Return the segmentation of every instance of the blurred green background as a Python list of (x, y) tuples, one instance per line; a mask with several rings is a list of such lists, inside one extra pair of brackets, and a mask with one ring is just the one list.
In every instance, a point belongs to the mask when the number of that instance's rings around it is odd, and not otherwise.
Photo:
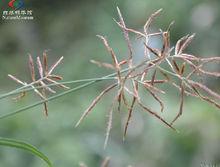
[[(8, 79), (7, 74), (12, 74), (27, 81), (30, 79), (28, 70), (27, 57), (28, 52), (35, 57), (42, 55), (43, 50), (48, 50), (50, 64), (63, 55), (64, 61), (55, 72), (64, 75), (64, 80), (71, 80), (98, 77), (111, 73), (113, 71), (100, 68), (90, 63), (90, 59), (110, 62), (110, 58), (96, 34), (106, 35), (110, 44), (118, 54), (123, 55), (127, 53), (122, 33), (113, 20), (117, 17), (116, 5), (120, 8), (127, 25), (140, 30), (148, 16), (159, 8), (163, 8), (162, 14), (155, 22), (155, 29), (161, 28), (166, 29), (170, 22), (176, 20), (171, 32), (172, 45), (180, 38), (189, 33), (197, 33), (196, 38), (188, 49), (189, 53), (205, 57), (220, 55), (220, 49), (219, 45), (220, 39), (220, 0), (184, 0), (180, 1), (174, 0), (90, 0), (73, 1), (61, 0), (46, 0), (42, 1), (36, 0), (24, 0), (26, 9), (33, 9), (34, 21), (0, 21), (0, 93), (5, 93), (17, 87), (16, 83)], [(176, 133), (165, 127), (157, 120), (147, 114), (136, 109), (129, 128), (125, 143), (122, 140), (123, 125), (120, 121), (125, 119), (126, 113), (122, 117), (118, 112), (114, 112), (113, 127), (107, 149), (102, 149), (105, 137), (107, 107), (108, 107), (113, 96), (111, 93), (102, 100), (78, 128), (73, 128), (82, 113), (101, 90), (108, 85), (108, 81), (104, 81), (58, 99), (49, 103), (49, 117), (45, 118), (42, 112), (42, 105), (12, 117), (0, 120), (0, 136), (22, 140), (33, 144), (48, 156), (54, 164), (54, 167), (78, 167), (80, 161), (91, 167), (99, 166), (103, 158), (107, 156), (111, 157), (110, 167), (124, 167), (130, 165), (137, 167), (198, 167), (202, 164), (220, 164), (220, 111), (208, 104), (193, 98), (186, 98), (183, 116), (176, 122), (176, 126), (180, 133)], [(0, 147), (0, 167), (39, 167), (47, 166), (41, 160), (23, 151)], [(0, 114), (8, 113), (39, 100), (36, 96), (30, 93), (25, 98), (16, 103), (10, 98), (0, 101)], [(178, 110), (178, 98), (174, 92), (164, 98), (167, 104), (164, 116), (170, 118), (175, 115)], [(205, 83), (220, 93), (219, 79), (205, 78)], [(4, 0), (0, 2), (1, 14), (3, 10), (10, 10), (7, 6), (8, 1)], [(219, 64), (209, 68), (216, 71), (220, 69)], [(152, 108), (158, 104), (152, 102)]]

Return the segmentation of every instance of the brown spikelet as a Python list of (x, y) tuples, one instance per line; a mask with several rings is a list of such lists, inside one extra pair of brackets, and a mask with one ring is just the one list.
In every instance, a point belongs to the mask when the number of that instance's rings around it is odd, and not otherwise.
[(155, 79), (156, 75), (156, 70), (154, 70), (151, 81), (151, 84), (153, 87)]
[(101, 165), (101, 167), (108, 167), (110, 162), (110, 157), (106, 157), (103, 161)]
[(152, 85), (145, 82), (144, 84), (142, 81), (142, 85), (143, 84), (145, 88), (149, 88), (153, 91), (164, 94), (166, 93), (162, 90), (154, 86), (152, 86)]
[(146, 72), (144, 71), (141, 75), (141, 81), (143, 82), (146, 76), (147, 72), (146, 70)]
[(41, 62), (40, 57), (37, 57), (37, 65), (40, 77), (43, 78), (43, 68)]
[[(44, 113), (47, 118), (48, 116), (48, 109), (47, 102), (45, 102), (43, 103), (44, 107)], [(45, 98), (46, 100), (46, 95), (45, 88), (42, 88), (41, 94), (42, 92), (42, 94)]]
[(121, 60), (123, 61), (119, 62), (119, 66), (123, 65), (127, 63), (127, 60)]
[(90, 62), (99, 66), (99, 67), (103, 67), (111, 69), (115, 69), (115, 68), (112, 64), (106, 63), (101, 62), (93, 60), (90, 60)]
[(41, 99), (46, 100), (46, 97), (36, 88), (32, 85), (31, 86), (34, 90), (35, 93), (41, 97), (39, 98), (43, 98)]
[(181, 67), (180, 71), (180, 75), (184, 75), (183, 74), (185, 70), (185, 67), (186, 63), (184, 62)]
[(122, 26), (122, 30), (124, 35), (125, 41), (126, 41), (129, 52), (128, 60), (130, 69), (132, 66), (132, 47), (128, 32), (126, 29), (126, 26), (120, 10), (117, 6), (118, 16), (119, 14), (120, 23)]
[(163, 39), (163, 45), (161, 51), (161, 56), (163, 57), (167, 55), (165, 54), (167, 54), (170, 47), (170, 45), (169, 32), (164, 32), (162, 33)]
[(209, 98), (209, 97), (201, 95), (200, 93), (199, 96), (202, 100), (203, 100), (208, 102), (212, 104), (216, 107), (220, 109), (220, 104), (215, 101), (214, 100)]
[(182, 53), (185, 48), (189, 45), (195, 36), (195, 33), (193, 34), (186, 39), (180, 48), (179, 53)]
[[(124, 93), (122, 95), (122, 99), (124, 104), (128, 111), (129, 108), (129, 105)], [(124, 86), (124, 88), (125, 88), (125, 87)]]
[(80, 124), (85, 117), (91, 112), (92, 108), (96, 107), (95, 106), (98, 102), (103, 96), (104, 95), (109, 91), (115, 87), (116, 85), (117, 87), (117, 84), (113, 84), (111, 85), (105, 89), (95, 98), (91, 104), (87, 109), (82, 115), (81, 117), (75, 126), (76, 127)]
[(119, 113), (121, 108), (121, 103), (123, 95), (123, 93), (122, 89), (119, 89), (117, 94), (118, 108)]
[(16, 101), (17, 101), (23, 98), (26, 94), (26, 92), (21, 92), (20, 95), (18, 95), (17, 97), (11, 98)]
[(123, 140), (125, 140), (125, 136), (126, 136), (129, 123), (132, 116), (132, 113), (133, 109), (136, 99), (136, 97), (134, 96), (130, 107), (128, 113), (128, 117), (125, 125), (123, 137)]
[(110, 108), (108, 116), (108, 119), (106, 131), (106, 135), (104, 143), (104, 150), (107, 146), (108, 141), (110, 134), (110, 132), (112, 128), (112, 124), (113, 114), (113, 109), (114, 101)]
[(145, 110), (143, 111), (146, 111), (152, 115), (154, 116), (161, 121), (167, 126), (173, 130), (176, 131), (176, 129), (170, 124), (166, 121), (160, 116), (156, 113), (152, 111), (152, 110), (145, 106), (139, 101), (138, 104), (141, 105), (139, 106)]
[(195, 87), (202, 89), (204, 91), (209, 94), (209, 95), (214, 97), (215, 98), (220, 100), (220, 95), (218, 93), (214, 92), (206, 86), (197, 82), (190, 80), (188, 80), (189, 83)]
[[(144, 26), (145, 41), (146, 44), (148, 44), (149, 40), (149, 36), (148, 32), (151, 24), (152, 22), (155, 18), (155, 17), (159, 15), (159, 13), (163, 10), (161, 9), (158, 10), (152, 14), (151, 15), (147, 20)], [(147, 48), (145, 46), (144, 53), (145, 57), (149, 57), (147, 58), (151, 59), (150, 55)]]
[(117, 92), (117, 94), (116, 98), (118, 102), (118, 109), (119, 113), (121, 109), (121, 104), (123, 101), (126, 107), (128, 106), (127, 101), (125, 97), (124, 91), (125, 87), (124, 83), (123, 82), (124, 80), (126, 79), (122, 80), (122, 82), (122, 83), (121, 84), (118, 78), (118, 83), (120, 83), (120, 86)]
[(193, 55), (188, 54), (184, 53), (180, 54), (182, 55), (176, 55), (173, 57), (184, 59), (182, 60), (187, 60), (199, 62), (201, 60), (203, 60)]
[[(154, 84), (162, 84), (168, 82), (168, 80), (154, 80)], [(150, 80), (146, 80), (142, 82), (150, 84), (152, 81)]]
[(182, 115), (183, 109), (184, 94), (184, 88), (183, 83), (181, 83), (181, 87), (180, 100), (180, 106), (178, 114), (176, 116), (171, 123), (171, 125)]
[(56, 67), (60, 64), (63, 59), (63, 57), (64, 56), (60, 57), (56, 63), (52, 65), (48, 73), (50, 75)]
[(61, 88), (68, 89), (70, 88), (65, 85), (53, 80), (54, 79), (49, 78), (45, 78), (45, 80), (47, 80), (49, 82), (56, 84), (56, 86)]
[(14, 76), (10, 74), (8, 74), (8, 77), (20, 84), (25, 85), (27, 85), (25, 83), (18, 79)]
[(214, 62), (219, 63), (220, 61), (220, 57), (211, 57), (207, 58), (201, 58), (200, 60), (205, 63)]
[(161, 74), (165, 77), (167, 81), (170, 81), (170, 77), (168, 76), (169, 75), (164, 72), (165, 71), (159, 70)]
[(169, 25), (166, 31), (166, 32), (170, 32), (171, 28), (175, 23), (175, 21), (172, 21)]
[(34, 63), (31, 55), (29, 53), (29, 67), (31, 74), (32, 81), (35, 81), (35, 72)]
[(43, 64), (45, 75), (49, 74), (48, 73), (48, 60), (46, 51), (44, 51), (43, 54)]
[(160, 57), (160, 54), (157, 52), (158, 51), (150, 47), (145, 43), (144, 42), (144, 46), (149, 50), (155, 55), (158, 57)]
[(86, 165), (82, 162), (80, 162), (79, 165), (79, 167), (87, 167), (87, 165)]
[(111, 54), (113, 61), (113, 62), (115, 66), (115, 68), (119, 68), (118, 65), (118, 61), (114, 52), (110, 46), (109, 45), (107, 41), (103, 36), (99, 35), (96, 36), (99, 37), (103, 42), (103, 43), (107, 49), (110, 54)]
[(190, 35), (187, 35), (183, 37), (177, 41), (175, 48), (175, 55), (180, 54), (182, 53), (180, 51), (182, 46), (184, 42), (188, 37)]
[(119, 83), (121, 83), (121, 79), (120, 68), (117, 58), (113, 50), (109, 45), (107, 41), (103, 36), (99, 35), (96, 36), (99, 37), (103, 42), (103, 43), (108, 51), (111, 55), (113, 60), (114, 66), (117, 73)]
[(56, 75), (50, 75), (47, 77), (53, 79), (58, 80), (62, 80), (64, 78), (62, 76)]
[(42, 81), (40, 81), (41, 87), (42, 85), (44, 90), (45, 89), (52, 93), (56, 93), (56, 91), (55, 91), (48, 86)]
[(179, 69), (178, 65), (175, 60), (172, 60), (174, 66), (178, 74), (180, 73), (180, 69)]
[(216, 107), (220, 109), (220, 104), (216, 102), (210, 98), (206, 96), (202, 95), (196, 87), (192, 85), (190, 85), (192, 89), (193, 89), (196, 94), (188, 92), (188, 94), (192, 96), (197, 97), (212, 104)]
[(211, 72), (200, 69), (198, 69), (200, 73), (211, 76), (216, 77), (220, 77), (220, 72)]
[(118, 22), (114, 19), (113, 19), (119, 27), (125, 29), (125, 30), (133, 33), (139, 36), (144, 37), (145, 37), (145, 33), (144, 35), (143, 33), (130, 28), (125, 27), (119, 22)]
[(152, 22), (155, 18), (156, 17), (161, 13), (162, 9), (162, 8), (158, 10), (152, 14), (151, 15), (148, 19), (144, 26), (144, 30), (146, 33), (149, 28)]
[(44, 104), (44, 110), (45, 112), (44, 111), (46, 118), (48, 115), (48, 107), (46, 102), (42, 103)]
[(146, 88), (148, 91), (152, 96), (160, 105), (161, 110), (159, 111), (163, 112), (164, 108), (164, 105), (161, 99), (152, 91), (151, 92), (151, 88), (150, 90), (147, 86)]

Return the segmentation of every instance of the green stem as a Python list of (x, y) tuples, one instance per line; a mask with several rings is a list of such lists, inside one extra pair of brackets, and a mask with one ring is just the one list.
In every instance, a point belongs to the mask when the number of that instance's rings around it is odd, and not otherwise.
[[(79, 80), (65, 81), (57, 83), (47, 84), (48, 87), (55, 86), (61, 84), (73, 84), (82, 82), (86, 82), (100, 80), (113, 80), (117, 78), (113, 77), (105, 78), (101, 77), (103, 78), (99, 78), (83, 79)], [(1, 95), (0, 98), (1, 99), (7, 98), (9, 96), (17, 94), (24, 92), (30, 91), (34, 89), (33, 87), (27, 88), (31, 85), (26, 85), (28, 86), (23, 86), (17, 89), (13, 90), (12, 91)], [(36, 86), (35, 89), (37, 89), (45, 87), (46, 86)]]
[(61, 93), (54, 96), (47, 98), (49, 99), (39, 101), (30, 105), (26, 106), (15, 111), (4, 115), (0, 116), (0, 119), (6, 118), (19, 113), (29, 109), (37, 106), (44, 103), (45, 102), (51, 101), (63, 96), (73, 92), (79, 90), (95, 83), (101, 80), (96, 80), (98, 81), (92, 81), (87, 83), (74, 88), (67, 91), (65, 91)]

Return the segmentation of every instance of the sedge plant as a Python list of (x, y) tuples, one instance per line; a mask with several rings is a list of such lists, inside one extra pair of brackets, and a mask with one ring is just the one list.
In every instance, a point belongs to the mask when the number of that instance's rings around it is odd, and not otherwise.
[[(79, 126), (86, 117), (91, 113), (94, 108), (103, 97), (110, 92), (114, 92), (114, 95), (107, 111), (108, 117), (104, 147), (106, 147), (108, 142), (113, 121), (113, 113), (122, 110), (122, 105), (127, 111), (127, 118), (124, 126), (123, 139), (125, 139), (135, 108), (138, 107), (151, 116), (155, 118), (167, 127), (175, 131), (174, 123), (178, 120), (183, 113), (184, 107), (184, 101), (187, 95), (198, 98), (211, 104), (220, 109), (220, 95), (199, 81), (197, 77), (220, 77), (220, 72), (216, 71), (208, 71), (203, 67), (209, 63), (220, 63), (220, 57), (213, 57), (201, 58), (185, 51), (188, 45), (190, 45), (196, 34), (187, 35), (181, 38), (172, 46), (170, 42), (171, 28), (174, 22), (170, 23), (166, 30), (160, 30), (152, 32), (151, 27), (155, 18), (159, 16), (162, 10), (161, 8), (155, 12), (148, 18), (141, 31), (130, 28), (126, 25), (123, 17), (119, 8), (117, 9), (119, 20), (114, 20), (117, 26), (122, 30), (125, 42), (127, 46), (127, 56), (121, 59), (110, 45), (106, 37), (101, 35), (97, 35), (105, 47), (107, 52), (112, 59), (112, 62), (108, 63), (95, 60), (91, 60), (91, 62), (101, 68), (106, 68), (113, 71), (111, 74), (98, 78), (85, 79), (62, 82), (62, 75), (53, 74), (54, 69), (59, 65), (63, 58), (62, 57), (53, 65), (49, 68), (47, 64), (48, 59), (46, 51), (44, 52), (42, 58), (38, 57), (36, 61), (38, 71), (40, 78), (36, 78), (34, 66), (34, 61), (29, 54), (29, 68), (31, 76), (31, 82), (26, 82), (19, 79), (11, 74), (7, 75), (12, 79), (23, 86), (10, 92), (0, 95), (0, 99), (16, 94), (20, 94), (15, 100), (20, 100), (29, 91), (34, 91), (41, 100), (12, 112), (0, 116), (0, 119), (15, 115), (26, 110), (42, 104), (44, 105), (45, 116), (48, 112), (47, 102), (54, 100), (60, 97), (87, 87), (98, 82), (109, 80), (109, 84), (91, 103), (79, 119), (75, 126)], [(165, 104), (162, 95), (170, 93), (169, 91), (162, 89), (160, 85), (170, 85), (179, 92), (179, 104), (178, 113), (174, 115), (172, 120), (167, 120), (160, 115), (164, 112)], [(134, 61), (135, 54), (130, 35), (134, 34), (136, 38), (144, 49), (142, 56), (142, 60), (138, 63)], [(142, 89), (157, 102), (160, 107), (159, 112), (150, 106), (144, 104), (145, 99), (142, 95)], [(162, 42), (161, 48), (155, 48), (151, 47), (150, 42), (152, 37), (161, 38)], [(53, 87), (56, 86), (66, 89), (62, 93), (57, 94)], [(76, 87), (70, 87), (76, 83), (83, 83)]]

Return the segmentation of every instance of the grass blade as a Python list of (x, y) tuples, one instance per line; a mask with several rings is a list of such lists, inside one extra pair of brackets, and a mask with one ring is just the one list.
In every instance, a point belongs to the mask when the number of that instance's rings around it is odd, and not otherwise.
[(0, 136), (0, 146), (4, 146), (9, 147), (18, 148), (29, 152), (43, 160), (47, 163), (48, 167), (52, 167), (52, 164), (46, 155), (45, 155), (41, 152), (35, 147), (27, 143), (20, 141), (12, 139), (5, 138), (1, 138)]

